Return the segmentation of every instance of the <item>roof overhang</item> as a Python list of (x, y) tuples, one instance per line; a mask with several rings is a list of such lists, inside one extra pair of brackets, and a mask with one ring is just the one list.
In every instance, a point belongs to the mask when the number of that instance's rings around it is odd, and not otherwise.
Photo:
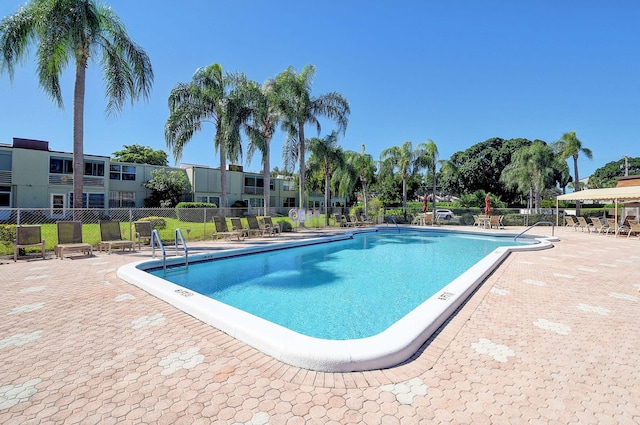
[(597, 189), (587, 189), (558, 196), (556, 200), (629, 200), (640, 199), (640, 186), (629, 186), (627, 187), (621, 187)]

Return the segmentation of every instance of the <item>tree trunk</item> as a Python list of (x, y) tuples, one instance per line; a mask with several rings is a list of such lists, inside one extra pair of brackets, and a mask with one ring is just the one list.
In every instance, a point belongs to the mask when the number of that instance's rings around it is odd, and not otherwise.
[[(578, 167), (578, 155), (573, 155), (574, 163), (574, 177), (575, 175), (574, 191), (579, 191), (581, 190), (579, 178)], [(580, 216), (580, 200), (576, 200), (576, 216)]]
[(304, 123), (299, 123), (298, 134), (299, 141), (298, 139), (299, 171), (299, 208), (305, 208), (304, 196), (305, 176), (305, 151), (304, 128)]
[(402, 184), (403, 198), (403, 211), (404, 219), (406, 222), (407, 218), (407, 196), (406, 183), (407, 177), (403, 176)]
[(325, 226), (329, 228), (329, 215), (328, 210), (330, 203), (330, 190), (331, 192), (330, 183), (330, 178), (331, 172), (330, 168), (325, 159), (325, 164), (324, 168), (325, 174), (325, 211), (326, 209), (325, 218)]
[(266, 152), (263, 153), (263, 163), (264, 168), (263, 172), (264, 178), (264, 215), (267, 216), (271, 214), (269, 214), (270, 202), (270, 176), (271, 178), (270, 169), (270, 149), (268, 142), (265, 147)]
[[(227, 184), (226, 163), (226, 153), (225, 144), (223, 140), (218, 140), (219, 153), (220, 157), (221, 188), (221, 192), (220, 203), (219, 207), (223, 209), (223, 216), (226, 216), (227, 200), (227, 195), (226, 188)], [(215, 137), (220, 138), (218, 130)]]
[(436, 173), (435, 162), (433, 165), (433, 190), (432, 194), (433, 198), (433, 216), (435, 219), (436, 205), (437, 207), (436, 196), (436, 191), (437, 187), (436, 182)]
[(73, 208), (82, 208), (84, 164), (83, 141), (85, 89), (87, 59), (83, 57), (78, 62), (76, 70), (76, 75), (74, 89), (73, 124)]
[(367, 183), (365, 178), (361, 178), (361, 182), (363, 190), (364, 206), (364, 214), (366, 219), (369, 219), (368, 208), (368, 202), (367, 187)]

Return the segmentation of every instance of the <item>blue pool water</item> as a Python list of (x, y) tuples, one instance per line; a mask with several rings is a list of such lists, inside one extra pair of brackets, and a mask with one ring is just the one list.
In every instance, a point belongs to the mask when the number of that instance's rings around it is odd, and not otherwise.
[(341, 340), (363, 338), (382, 332), (498, 247), (509, 245), (523, 245), (506, 238), (431, 232), (376, 232), (355, 235), (352, 239), (228, 258), (191, 264), (187, 271), (183, 269), (171, 271), (164, 277), (161, 269), (152, 273), (169, 281), (305, 335), (325, 339)]

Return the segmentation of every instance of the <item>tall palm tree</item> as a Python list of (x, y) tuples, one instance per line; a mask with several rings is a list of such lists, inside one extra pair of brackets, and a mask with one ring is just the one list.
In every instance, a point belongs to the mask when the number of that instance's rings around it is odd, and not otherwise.
[(256, 150), (262, 152), (262, 159), (264, 182), (264, 215), (269, 215), (268, 210), (270, 206), (270, 180), (271, 176), (270, 165), (270, 145), (280, 119), (280, 114), (276, 107), (277, 102), (275, 97), (277, 92), (275, 80), (271, 80), (261, 86), (254, 82), (249, 82), (247, 87), (250, 92), (251, 106), (251, 117), (250, 121), (245, 128), (249, 141), (247, 152), (247, 161), (250, 162)]
[(290, 169), (293, 162), (298, 161), (299, 173), (299, 198), (300, 208), (305, 208), (305, 125), (309, 124), (316, 127), (318, 135), (322, 132), (318, 116), (324, 116), (336, 122), (338, 131), (344, 134), (347, 128), (350, 111), (349, 103), (343, 96), (336, 92), (332, 92), (315, 97), (311, 97), (311, 88), (316, 67), (308, 65), (303, 68), (302, 72), (298, 73), (291, 67), (277, 76), (275, 80), (277, 89), (277, 107), (281, 114), (281, 128), (287, 135), (283, 152), (285, 167)]
[(341, 147), (337, 145), (338, 133), (334, 131), (324, 138), (312, 138), (308, 140), (311, 156), (307, 164), (310, 170), (316, 168), (320, 168), (324, 176), (325, 196), (325, 225), (329, 227), (329, 210), (331, 199), (331, 188), (330, 183), (335, 170), (344, 166), (345, 161), (344, 157), (344, 153)]
[(429, 139), (426, 142), (419, 145), (418, 148), (422, 155), (421, 159), (419, 160), (422, 165), (426, 167), (428, 172), (431, 172), (433, 184), (432, 191), (432, 197), (433, 209), (434, 215), (436, 210), (436, 191), (437, 187), (436, 176), (439, 152), (437, 146), (433, 140)]
[(420, 147), (414, 150), (411, 141), (406, 141), (402, 146), (395, 146), (386, 149), (381, 152), (382, 171), (393, 175), (394, 170), (398, 170), (401, 175), (402, 179), (403, 207), (403, 214), (406, 221), (407, 209), (407, 183), (409, 176), (415, 174), (421, 167), (423, 153)]
[(40, 85), (59, 107), (64, 107), (59, 78), (70, 59), (75, 62), (75, 75), (73, 103), (73, 208), (82, 208), (84, 161), (84, 112), (86, 73), (89, 61), (94, 55), (101, 54), (99, 61), (103, 71), (108, 101), (106, 109), (107, 113), (120, 112), (128, 98), (133, 102), (141, 97), (148, 98), (153, 82), (153, 72), (148, 55), (130, 39), (123, 24), (112, 9), (103, 4), (98, 4), (93, 0), (32, 0), (15, 13), (0, 22), (0, 71), (6, 69), (12, 79), (15, 71), (15, 65), (27, 56), (28, 48), (34, 43), (37, 47), (36, 54), (37, 68)]
[(240, 132), (243, 125), (248, 121), (250, 114), (246, 90), (239, 89), (247, 82), (243, 74), (233, 74), (223, 73), (221, 64), (213, 64), (196, 70), (191, 82), (185, 83), (179, 83), (171, 90), (168, 101), (170, 113), (165, 125), (165, 137), (167, 145), (173, 152), (175, 159), (180, 160), (184, 148), (192, 138), (194, 134), (202, 129), (203, 124), (210, 123), (215, 125), (214, 146), (219, 151), (221, 180), (221, 188), (220, 207), (227, 208), (227, 185), (226, 160), (236, 161), (242, 152)]
[[(581, 152), (589, 159), (593, 159), (593, 154), (591, 150), (583, 146), (581, 141), (578, 139), (575, 131), (570, 131), (563, 134), (561, 138), (556, 142), (554, 144), (554, 150), (565, 160), (571, 157), (573, 158), (574, 168), (574, 173), (575, 191), (581, 190), (581, 185), (579, 184), (578, 159)], [(580, 215), (580, 202), (576, 200), (576, 214)]]

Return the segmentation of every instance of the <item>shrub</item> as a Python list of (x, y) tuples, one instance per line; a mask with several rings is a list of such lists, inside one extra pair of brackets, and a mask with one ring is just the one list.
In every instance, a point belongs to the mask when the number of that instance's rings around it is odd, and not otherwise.
[(154, 216), (150, 216), (148, 217), (140, 218), (139, 222), (140, 221), (147, 221), (151, 222), (151, 225), (152, 229), (162, 230), (166, 228), (166, 222), (165, 218)]
[(282, 232), (291, 232), (293, 228), (292, 229), (292, 224), (287, 220), (282, 220), (284, 221), (279, 221), (280, 227)]
[(0, 225), (0, 242), (7, 243), (13, 243), (13, 242), (16, 237), (16, 225)]

